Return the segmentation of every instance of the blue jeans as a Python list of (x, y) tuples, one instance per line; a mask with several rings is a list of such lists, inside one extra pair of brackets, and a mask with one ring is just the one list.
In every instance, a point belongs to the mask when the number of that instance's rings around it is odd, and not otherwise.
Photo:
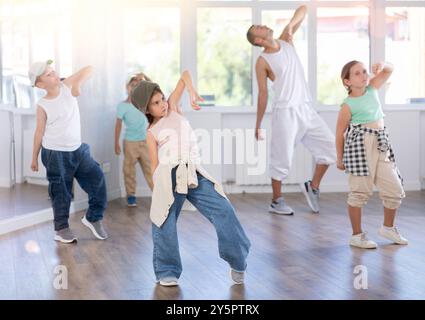
[(42, 148), (41, 157), (43, 165), (46, 167), (47, 177), (49, 184), (48, 188), (54, 215), (54, 227), (56, 231), (69, 227), (68, 220), (71, 201), (73, 197), (72, 191), (73, 179), (75, 178), (83, 190), (88, 194), (89, 200), (89, 207), (86, 214), (87, 221), (94, 222), (101, 220), (107, 204), (106, 185), (104, 175), (98, 163), (91, 157), (89, 146), (83, 143), (77, 150), (70, 152), (58, 151)]
[[(188, 194), (180, 194), (174, 191), (174, 202), (169, 210), (168, 218), (160, 228), (152, 223), (153, 251), (153, 262), (156, 279), (159, 280), (165, 277), (180, 277), (182, 269), (176, 225), (181, 209), (186, 198), (212, 223), (217, 232), (219, 253), (221, 258), (228, 262), (231, 268), (237, 271), (244, 271), (247, 265), (246, 260), (249, 250), (251, 244), (235, 214), (235, 210), (229, 201), (218, 193), (214, 188), (214, 184), (210, 181), (198, 173), (198, 187), (193, 189), (188, 188)], [(176, 167), (172, 171), (172, 180), (173, 190), (175, 190), (176, 182)]]

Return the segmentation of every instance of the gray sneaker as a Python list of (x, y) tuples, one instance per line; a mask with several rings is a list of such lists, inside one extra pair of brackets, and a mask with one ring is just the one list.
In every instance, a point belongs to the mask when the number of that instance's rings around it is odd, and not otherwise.
[(269, 208), (269, 212), (284, 215), (293, 215), (293, 209), (287, 205), (286, 204), (284, 199), (281, 195), (276, 201), (272, 201), (272, 202)]
[(107, 238), (108, 238), (108, 236), (103, 226), (103, 224), (101, 220), (95, 222), (91, 222), (87, 220), (85, 214), (84, 217), (82, 219), (82, 223), (90, 229), (96, 238), (103, 240)]
[(311, 209), (314, 213), (319, 213), (320, 209), (319, 202), (320, 191), (317, 189), (318, 190), (314, 190), (311, 186), (311, 181), (308, 181), (303, 184), (300, 185), (301, 188)]
[(245, 272), (242, 272), (231, 269), (230, 271), (230, 275), (232, 280), (234, 283), (235, 284), (243, 284), (244, 282), (244, 278)]
[(70, 229), (71, 228), (67, 228), (56, 231), (56, 233), (54, 237), (54, 240), (63, 243), (70, 243), (77, 242), (77, 239), (73, 233)]

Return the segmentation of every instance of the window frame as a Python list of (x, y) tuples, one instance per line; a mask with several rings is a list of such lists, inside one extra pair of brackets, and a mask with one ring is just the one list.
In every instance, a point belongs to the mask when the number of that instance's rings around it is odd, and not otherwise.
[[(3, 23), (7, 22), (13, 25), (16, 23), (22, 23), (25, 27), (25, 33), (28, 40), (28, 54), (27, 69), (33, 63), (35, 62), (34, 55), (34, 29), (33, 27), (39, 19), (52, 19), (53, 14), (55, 21), (55, 25), (59, 25), (62, 21), (66, 20), (67, 16), (70, 15), (70, 11), (65, 11), (73, 6), (69, 2), (69, 7), (61, 8), (63, 7), (57, 7), (47, 12), (38, 12), (33, 14), (29, 13), (19, 16), (0, 16), (0, 43), (3, 39)], [(61, 75), (61, 62), (60, 37), (58, 28), (57, 28), (52, 32), (53, 38), (53, 53), (52, 57), (47, 57), (53, 59), (55, 66), (55, 70)], [(3, 52), (3, 46), (0, 46), (0, 69), (2, 70), (0, 73), (0, 103), (3, 103), (3, 69), (4, 65)], [(35, 103), (36, 96), (35, 89), (32, 92), (31, 100)], [(27, 73), (13, 73), (17, 76), (27, 76)], [(72, 30), (72, 14), (71, 16), (71, 32)], [(3, 15), (2, 9), (0, 11)], [(27, 4), (30, 4), (29, 0)]]

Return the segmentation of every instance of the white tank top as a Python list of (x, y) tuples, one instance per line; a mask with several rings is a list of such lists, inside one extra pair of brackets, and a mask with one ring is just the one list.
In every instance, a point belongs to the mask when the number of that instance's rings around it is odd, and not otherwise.
[(273, 108), (289, 108), (311, 103), (312, 100), (309, 91), (305, 78), (303, 68), (299, 58), (294, 47), (285, 41), (278, 39), (280, 47), (279, 51), (274, 53), (261, 53), (260, 56), (264, 58), (269, 65), (275, 77), (272, 87), (274, 95), (273, 104)]
[(59, 151), (74, 151), (81, 146), (81, 138), (80, 115), (77, 99), (71, 94), (71, 90), (61, 82), (59, 95), (53, 99), (48, 99), (42, 98), (38, 103), (39, 106), (43, 108), (47, 115), (46, 127), (42, 141), (42, 146), (47, 149)]

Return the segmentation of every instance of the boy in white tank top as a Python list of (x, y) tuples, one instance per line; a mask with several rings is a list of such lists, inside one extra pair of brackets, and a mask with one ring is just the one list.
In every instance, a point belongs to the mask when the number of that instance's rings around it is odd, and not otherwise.
[(41, 148), (42, 162), (46, 169), (49, 184), (48, 188), (54, 215), (54, 226), (56, 233), (54, 239), (63, 243), (71, 243), (77, 240), (70, 228), (68, 222), (70, 205), (73, 196), (72, 189), (73, 180), (75, 177), (83, 190), (89, 195), (89, 207), (81, 222), (90, 229), (96, 238), (103, 240), (108, 237), (102, 223), (103, 215), (107, 203), (105, 178), (98, 164), (90, 155), (89, 146), (81, 141), (80, 114), (77, 99), (80, 93), (80, 87), (83, 82), (88, 79), (92, 72), (92, 67), (88, 66), (62, 81), (51, 67), (52, 60), (46, 62), (37, 62), (32, 65), (29, 71), (29, 77), (32, 85), (47, 91), (46, 95), (37, 103), (37, 124), (34, 136), (33, 157), (31, 167), (32, 171), (38, 171), (38, 156)]
[(336, 162), (335, 141), (334, 136), (324, 121), (312, 107), (312, 101), (304, 75), (304, 70), (292, 42), (292, 37), (304, 19), (307, 11), (306, 6), (300, 6), (295, 12), (292, 18), (278, 39), (273, 39), (273, 30), (264, 25), (252, 25), (247, 32), (247, 39), (252, 45), (264, 48), (256, 64), (256, 75), (259, 89), (256, 128), (256, 138), (261, 139), (261, 123), (266, 109), (268, 96), (267, 87), (267, 78), (273, 82), (274, 100), (272, 104), (272, 125), (270, 173), (272, 179), (273, 197), (269, 212), (288, 215), (293, 215), (293, 209), (286, 204), (281, 193), (282, 181), (288, 176), (296, 144), (300, 142), (311, 152), (315, 160), (316, 168), (312, 179), (300, 185), (312, 212), (319, 213), (319, 188), (321, 180), (329, 166)]

